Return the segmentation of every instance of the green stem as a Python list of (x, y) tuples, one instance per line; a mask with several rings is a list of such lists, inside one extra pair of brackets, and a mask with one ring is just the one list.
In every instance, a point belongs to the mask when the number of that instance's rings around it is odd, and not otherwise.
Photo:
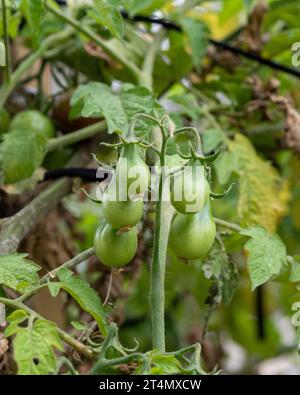
[(139, 83), (147, 88), (151, 91), (153, 87), (153, 72), (156, 56), (160, 48), (161, 41), (164, 35), (164, 33), (163, 29), (155, 36), (153, 41), (149, 48), (144, 61), (142, 68), (142, 74), (141, 72)]
[(65, 29), (64, 31), (56, 33), (46, 38), (43, 43), (38, 50), (26, 58), (12, 74), (10, 80), (1, 87), (0, 92), (0, 109), (4, 105), (8, 97), (18, 83), (23, 74), (42, 56), (49, 47), (58, 43), (59, 42), (67, 39), (73, 31), (69, 29)]
[(167, 143), (167, 138), (163, 133), (163, 139), (160, 157), (161, 171), (159, 183), (159, 195), (156, 204), (155, 221), (154, 238), (153, 255), (150, 276), (150, 307), (152, 327), (152, 337), (153, 349), (157, 349), (162, 352), (165, 352), (165, 312), (164, 314), (165, 296), (164, 284), (165, 278), (165, 269), (167, 253), (167, 247), (170, 224), (172, 216), (172, 211), (169, 202), (165, 201), (163, 203), (163, 180), (165, 180), (164, 173), (166, 147)]
[(49, 272), (41, 278), (40, 283), (40, 284), (44, 284), (49, 280), (47, 279), (52, 279), (56, 277), (60, 269), (63, 268), (70, 269), (87, 259), (93, 255), (94, 255), (95, 251), (94, 247), (92, 247), (82, 252), (63, 264)]
[(101, 374), (101, 370), (106, 367), (113, 366), (117, 366), (122, 364), (126, 364), (130, 362), (135, 361), (141, 360), (145, 362), (146, 364), (148, 361), (148, 359), (144, 354), (140, 353), (133, 353), (122, 357), (110, 359), (104, 358), (99, 359), (90, 371), (89, 375), (94, 375)]
[(214, 218), (216, 224), (227, 228), (237, 232), (241, 232), (243, 229), (242, 227), (235, 223), (230, 222), (223, 220), (219, 218)]
[(2, 0), (2, 14), (3, 30), (5, 49), (5, 58), (6, 63), (5, 74), (5, 83), (8, 83), (11, 77), (11, 60), (10, 49), (9, 38), (8, 29), (7, 10), (5, 0)]
[(101, 47), (110, 55), (117, 60), (129, 70), (130, 70), (135, 77), (137, 81), (139, 81), (141, 72), (135, 64), (127, 59), (124, 58), (121, 53), (117, 51), (117, 50), (111, 42), (104, 40), (90, 29), (70, 16), (56, 8), (46, 1), (45, 6), (49, 11), (63, 20), (74, 28), (81, 33), (93, 41)]
[(101, 121), (91, 125), (83, 128), (71, 133), (55, 138), (49, 140), (47, 147), (47, 151), (49, 152), (65, 146), (73, 144), (85, 139), (92, 137), (97, 134), (106, 130), (106, 121)]
[[(75, 349), (80, 353), (90, 359), (94, 359), (95, 356), (93, 350), (83, 344), (61, 329), (57, 328), (59, 335), (62, 339), (63, 340)], [(45, 320), (45, 318), (18, 300), (13, 300), (0, 297), (0, 303), (4, 303), (3, 304), (14, 309), (20, 309), (26, 312), (31, 316), (36, 318)]]
[(94, 254), (95, 251), (93, 246), (90, 248), (82, 252), (63, 264), (49, 272), (40, 279), (39, 284), (38, 286), (31, 289), (27, 292), (23, 294), (15, 300), (22, 302), (29, 299), (32, 296), (39, 290), (45, 286), (47, 285), (47, 281), (56, 277), (59, 271), (63, 268), (70, 269), (82, 262)]

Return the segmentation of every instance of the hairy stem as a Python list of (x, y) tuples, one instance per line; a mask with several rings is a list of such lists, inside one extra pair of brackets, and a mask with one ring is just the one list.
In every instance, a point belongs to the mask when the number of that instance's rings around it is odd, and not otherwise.
[[(75, 349), (80, 353), (90, 359), (94, 359), (95, 355), (92, 349), (83, 344), (73, 337), (66, 332), (59, 328), (57, 328), (59, 335), (61, 338), (63, 340)], [(31, 316), (35, 318), (41, 319), (45, 319), (45, 318), (18, 300), (14, 300), (3, 298), (0, 297), (0, 303), (4, 303), (3, 304), (14, 309), (20, 309), (26, 312)]]
[(163, 201), (163, 188), (165, 157), (167, 139), (164, 135), (160, 157), (161, 171), (159, 183), (159, 193), (158, 200), (156, 204), (155, 221), (154, 238), (153, 255), (150, 276), (150, 305), (152, 328), (152, 338), (153, 348), (165, 353), (165, 314), (164, 310), (165, 306), (165, 292), (164, 288), (165, 276), (165, 269), (167, 253), (167, 247), (169, 231), (171, 221), (173, 212), (168, 201)]
[(8, 28), (7, 11), (5, 0), (2, 0), (2, 18), (3, 30), (5, 49), (5, 59), (6, 63), (5, 72), (5, 83), (8, 83), (10, 79), (11, 75), (11, 58), (9, 40)]
[(49, 140), (47, 147), (48, 152), (56, 150), (57, 148), (61, 148), (65, 146), (73, 144), (88, 138), (92, 137), (97, 134), (106, 130), (106, 123), (104, 120), (83, 128), (71, 133), (55, 138)]
[(37, 291), (45, 286), (48, 280), (52, 279), (56, 277), (60, 269), (65, 268), (70, 269), (82, 262), (94, 254), (95, 251), (93, 246), (90, 248), (82, 252), (63, 264), (49, 272), (40, 279), (39, 284), (39, 285), (25, 293), (16, 299), (17, 300), (21, 302), (27, 300), (34, 295)]

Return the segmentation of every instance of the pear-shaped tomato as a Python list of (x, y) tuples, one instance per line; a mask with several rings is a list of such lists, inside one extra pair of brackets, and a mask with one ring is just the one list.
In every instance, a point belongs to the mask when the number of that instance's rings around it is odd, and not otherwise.
[(179, 212), (185, 214), (198, 212), (202, 210), (209, 197), (210, 191), (210, 187), (206, 177), (204, 166), (196, 159), (191, 159), (184, 168), (182, 172), (173, 175), (171, 181), (171, 201), (174, 208)]
[(105, 224), (104, 227), (100, 225), (100, 226), (96, 232), (94, 239), (95, 254), (103, 264), (107, 266), (112, 268), (117, 267), (122, 267), (129, 263), (132, 260), (136, 253), (137, 247), (137, 231), (135, 227), (131, 228), (128, 232), (120, 232), (116, 229), (111, 227), (109, 224)]
[(204, 258), (209, 252), (215, 239), (216, 233), (216, 228), (209, 201), (200, 212), (193, 214), (184, 214), (178, 213), (175, 217), (171, 225), (169, 239), (169, 243), (172, 250), (178, 257), (190, 260)]
[(135, 225), (140, 222), (143, 214), (143, 208), (144, 204), (142, 199), (140, 198), (133, 200), (128, 199), (127, 201), (116, 200), (117, 196), (113, 193), (112, 186), (109, 186), (103, 195), (102, 200), (102, 206), (103, 214), (107, 222), (114, 228), (119, 229), (126, 227), (131, 227)]
[(119, 191), (125, 192), (129, 196), (143, 195), (147, 192), (150, 181), (150, 172), (148, 167), (142, 158), (139, 151), (137, 144), (130, 143), (123, 146), (119, 160), (117, 164), (115, 174), (113, 179), (118, 187)]

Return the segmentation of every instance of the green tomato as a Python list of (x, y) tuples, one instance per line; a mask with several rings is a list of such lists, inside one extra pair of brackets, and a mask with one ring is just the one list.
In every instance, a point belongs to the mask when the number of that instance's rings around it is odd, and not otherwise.
[(178, 213), (174, 219), (171, 225), (169, 239), (169, 243), (172, 250), (178, 257), (190, 260), (201, 259), (207, 256), (214, 242), (216, 234), (216, 226), (212, 214), (210, 203), (207, 203), (203, 209), (203, 210), (195, 214), (184, 214)]
[(144, 161), (141, 157), (137, 144), (127, 144), (123, 146), (121, 153), (112, 182), (115, 182), (118, 186), (118, 190), (130, 196), (143, 195), (147, 192), (150, 181), (150, 172), (148, 167)]
[(176, 211), (185, 214), (200, 212), (209, 199), (210, 191), (210, 187), (206, 177), (204, 165), (203, 167), (199, 161), (192, 159), (187, 164), (182, 172), (177, 174), (174, 174), (171, 179), (171, 202)]
[(137, 237), (137, 229), (134, 227), (127, 232), (122, 233), (118, 233), (118, 229), (112, 228), (109, 224), (105, 224), (104, 227), (101, 224), (96, 233), (94, 239), (94, 243), (95, 251), (96, 255), (101, 262), (105, 265), (112, 268), (117, 267), (122, 267), (129, 263), (134, 257), (136, 253), (138, 244)]
[(133, 226), (140, 222), (143, 214), (143, 208), (144, 204), (142, 199), (135, 200), (119, 201), (113, 200), (113, 195), (110, 187), (109, 186), (103, 195), (102, 202), (102, 206), (103, 214), (107, 222), (113, 227), (117, 229), (120, 229), (128, 226), (129, 227)]
[(8, 112), (5, 109), (1, 108), (0, 111), (0, 135), (6, 133), (9, 127), (10, 120), (10, 116)]
[(55, 136), (55, 129), (51, 120), (40, 112), (35, 110), (29, 110), (27, 111), (23, 111), (17, 114), (13, 119), (10, 124), (10, 130), (16, 129), (20, 129), (25, 128), (30, 129), (44, 136), (44, 137), (51, 138)]

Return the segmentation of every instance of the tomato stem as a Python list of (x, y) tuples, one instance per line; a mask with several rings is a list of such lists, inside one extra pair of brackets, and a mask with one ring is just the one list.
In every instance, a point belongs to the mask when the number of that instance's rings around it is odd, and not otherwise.
[(167, 249), (169, 230), (173, 212), (171, 208), (170, 204), (167, 200), (163, 202), (164, 184), (163, 186), (164, 174), (165, 158), (168, 136), (162, 131), (163, 138), (161, 151), (160, 152), (160, 162), (161, 168), (159, 184), (159, 191), (158, 200), (156, 204), (155, 221), (154, 238), (153, 255), (150, 276), (150, 307), (152, 327), (152, 337), (153, 349), (157, 349), (162, 352), (165, 352), (165, 291), (164, 287), (165, 279), (165, 272)]
[(96, 123), (83, 128), (68, 134), (58, 137), (49, 140), (47, 146), (47, 152), (50, 152), (62, 147), (73, 144), (88, 138), (92, 137), (97, 134), (105, 131), (107, 127), (106, 122), (102, 120)]

